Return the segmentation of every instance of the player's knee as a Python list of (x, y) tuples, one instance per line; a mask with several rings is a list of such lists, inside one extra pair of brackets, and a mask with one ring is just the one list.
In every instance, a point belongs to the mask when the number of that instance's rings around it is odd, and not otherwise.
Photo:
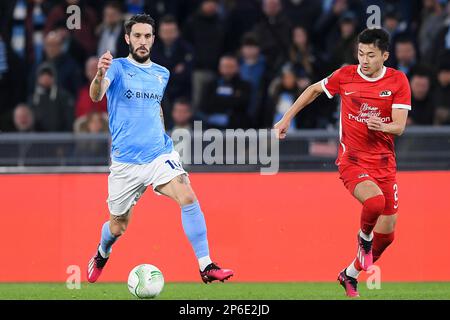
[(126, 229), (126, 227), (118, 229), (117, 230), (116, 232), (112, 232), (112, 233), (115, 237), (119, 237), (123, 235), (125, 233)]
[(111, 224), (111, 234), (116, 237), (118, 237), (122, 236), (125, 232), (127, 228), (127, 223), (125, 222), (118, 222)]
[(181, 206), (188, 205), (193, 203), (196, 201), (197, 201), (195, 194), (192, 192), (186, 192), (178, 196), (178, 201)]
[(385, 199), (384, 195), (376, 195), (364, 201), (363, 205), (366, 212), (374, 213), (378, 213), (380, 214), (384, 211), (385, 205)]

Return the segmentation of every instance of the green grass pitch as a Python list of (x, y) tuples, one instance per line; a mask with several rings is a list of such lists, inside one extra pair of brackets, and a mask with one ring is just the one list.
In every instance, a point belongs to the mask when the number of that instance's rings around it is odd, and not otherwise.
[[(206, 285), (202, 283), (166, 283), (163, 292), (155, 299), (160, 300), (285, 300), (328, 300), (347, 299), (342, 288), (337, 283), (215, 283)], [(17, 300), (27, 299), (64, 300), (120, 300), (137, 299), (129, 293), (126, 283), (98, 283), (94, 284), (82, 283), (80, 289), (68, 289), (65, 283), (0, 283), (0, 299)], [(368, 290), (364, 282), (359, 285), (361, 300), (376, 300), (383, 299), (394, 300), (399, 299), (404, 300), (417, 299), (422, 300), (441, 299), (450, 300), (450, 282), (406, 283), (381, 283), (381, 289)]]

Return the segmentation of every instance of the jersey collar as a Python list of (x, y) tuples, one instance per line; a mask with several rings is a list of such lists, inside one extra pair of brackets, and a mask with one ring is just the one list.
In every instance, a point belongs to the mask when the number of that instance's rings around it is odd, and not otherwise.
[(127, 60), (134, 65), (138, 67), (145, 68), (150, 68), (152, 66), (153, 62), (151, 60), (149, 64), (142, 64), (138, 63), (131, 58), (129, 57), (127, 57)]
[(386, 72), (387, 68), (383, 65), (381, 74), (378, 77), (374, 78), (370, 78), (364, 75), (361, 70), (361, 66), (359, 65), (358, 64), (357, 70), (358, 74), (365, 80), (370, 82), (374, 82), (379, 80), (384, 77), (384, 76)]

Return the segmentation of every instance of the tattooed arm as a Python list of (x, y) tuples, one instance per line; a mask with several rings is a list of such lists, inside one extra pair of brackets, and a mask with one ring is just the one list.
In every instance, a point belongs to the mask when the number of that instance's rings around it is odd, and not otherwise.
[(112, 62), (112, 56), (108, 50), (105, 54), (100, 57), (97, 68), (97, 73), (95, 77), (91, 83), (90, 88), (89, 94), (92, 101), (96, 102), (101, 101), (109, 85), (109, 81), (105, 80), (105, 75)]

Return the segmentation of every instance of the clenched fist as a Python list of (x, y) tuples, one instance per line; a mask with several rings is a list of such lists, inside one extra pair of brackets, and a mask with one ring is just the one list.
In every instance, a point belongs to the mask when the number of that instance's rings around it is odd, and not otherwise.
[(97, 75), (98, 78), (103, 78), (106, 72), (109, 68), (111, 65), (113, 57), (110, 52), (109, 49), (107, 52), (102, 55), (99, 59), (98, 65), (97, 68), (98, 68)]
[(275, 134), (278, 139), (283, 139), (285, 138), (290, 125), (290, 121), (287, 121), (282, 119), (274, 125), (274, 129), (276, 129), (276, 130)]

